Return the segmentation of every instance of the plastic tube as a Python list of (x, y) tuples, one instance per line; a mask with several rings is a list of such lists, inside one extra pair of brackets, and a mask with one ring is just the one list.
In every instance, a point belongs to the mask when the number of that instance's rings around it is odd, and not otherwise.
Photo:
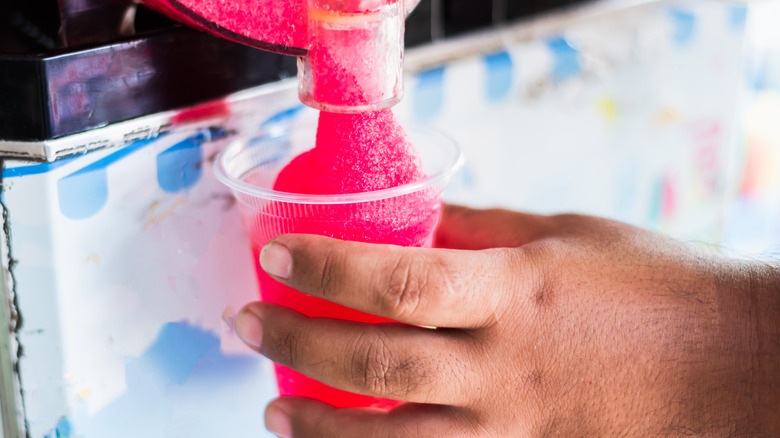
[(403, 0), (307, 0), (309, 51), (308, 56), (298, 58), (299, 97), (301, 101), (310, 107), (331, 112), (368, 112), (390, 107), (400, 101), (403, 93), (403, 55), (404, 11)]

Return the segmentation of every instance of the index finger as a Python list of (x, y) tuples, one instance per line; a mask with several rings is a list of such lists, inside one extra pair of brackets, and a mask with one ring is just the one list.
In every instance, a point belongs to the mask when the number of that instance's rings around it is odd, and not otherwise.
[(264, 247), (260, 255), (261, 266), (276, 280), (304, 293), (322, 298), (361, 311), (411, 324), (430, 326), (460, 328), (475, 328), (488, 326), (495, 321), (515, 283), (513, 277), (518, 265), (519, 251), (510, 249), (494, 249), (479, 251), (413, 248), (342, 241), (321, 236), (292, 234), (276, 237)]

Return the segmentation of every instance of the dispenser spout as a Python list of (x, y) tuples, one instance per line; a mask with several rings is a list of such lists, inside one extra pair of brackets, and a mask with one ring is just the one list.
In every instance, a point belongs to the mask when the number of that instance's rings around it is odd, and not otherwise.
[(364, 112), (387, 108), (399, 102), (403, 93), (403, 53), (404, 13), (402, 0), (307, 0), (308, 32), (309, 49), (308, 56), (300, 57), (298, 62), (299, 98), (305, 104), (314, 108), (331, 112)]
[(178, 21), (227, 39), (265, 50), (299, 57), (299, 94), (302, 102), (315, 108), (336, 112), (361, 112), (390, 107), (401, 99), (403, 92), (402, 69), (404, 18), (420, 0), (141, 0), (147, 5)]

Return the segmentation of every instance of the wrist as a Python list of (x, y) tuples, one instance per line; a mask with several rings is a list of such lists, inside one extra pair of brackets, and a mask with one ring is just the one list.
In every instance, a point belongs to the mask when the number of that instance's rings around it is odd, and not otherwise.
[(780, 436), (780, 418), (777, 414), (780, 410), (780, 263), (758, 262), (741, 262), (737, 268), (739, 273), (732, 289), (733, 298), (738, 304), (725, 312), (728, 317), (723, 320), (728, 324), (721, 329), (738, 333), (737, 350), (743, 357), (743, 367), (747, 406), (743, 406), (741, 414), (746, 420), (746, 432), (752, 431), (773, 436)]
[(710, 291), (701, 293), (680, 319), (689, 321), (675, 332), (682, 342), (676, 344), (675, 371), (670, 374), (674, 381), (667, 383), (674, 393), (669, 395), (671, 410), (667, 413), (667, 433), (680, 429), (693, 430), (705, 435), (780, 436), (780, 419), (777, 414), (780, 410), (780, 264), (711, 259), (711, 263), (698, 265), (699, 285), (695, 290)]

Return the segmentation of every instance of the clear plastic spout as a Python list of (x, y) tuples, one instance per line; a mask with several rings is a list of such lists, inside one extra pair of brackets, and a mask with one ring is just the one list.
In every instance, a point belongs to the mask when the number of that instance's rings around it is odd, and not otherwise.
[(309, 49), (308, 56), (298, 58), (299, 97), (304, 104), (323, 111), (352, 113), (372, 111), (390, 107), (399, 102), (403, 94), (403, 66), (404, 2), (400, 0), (307, 0)]

